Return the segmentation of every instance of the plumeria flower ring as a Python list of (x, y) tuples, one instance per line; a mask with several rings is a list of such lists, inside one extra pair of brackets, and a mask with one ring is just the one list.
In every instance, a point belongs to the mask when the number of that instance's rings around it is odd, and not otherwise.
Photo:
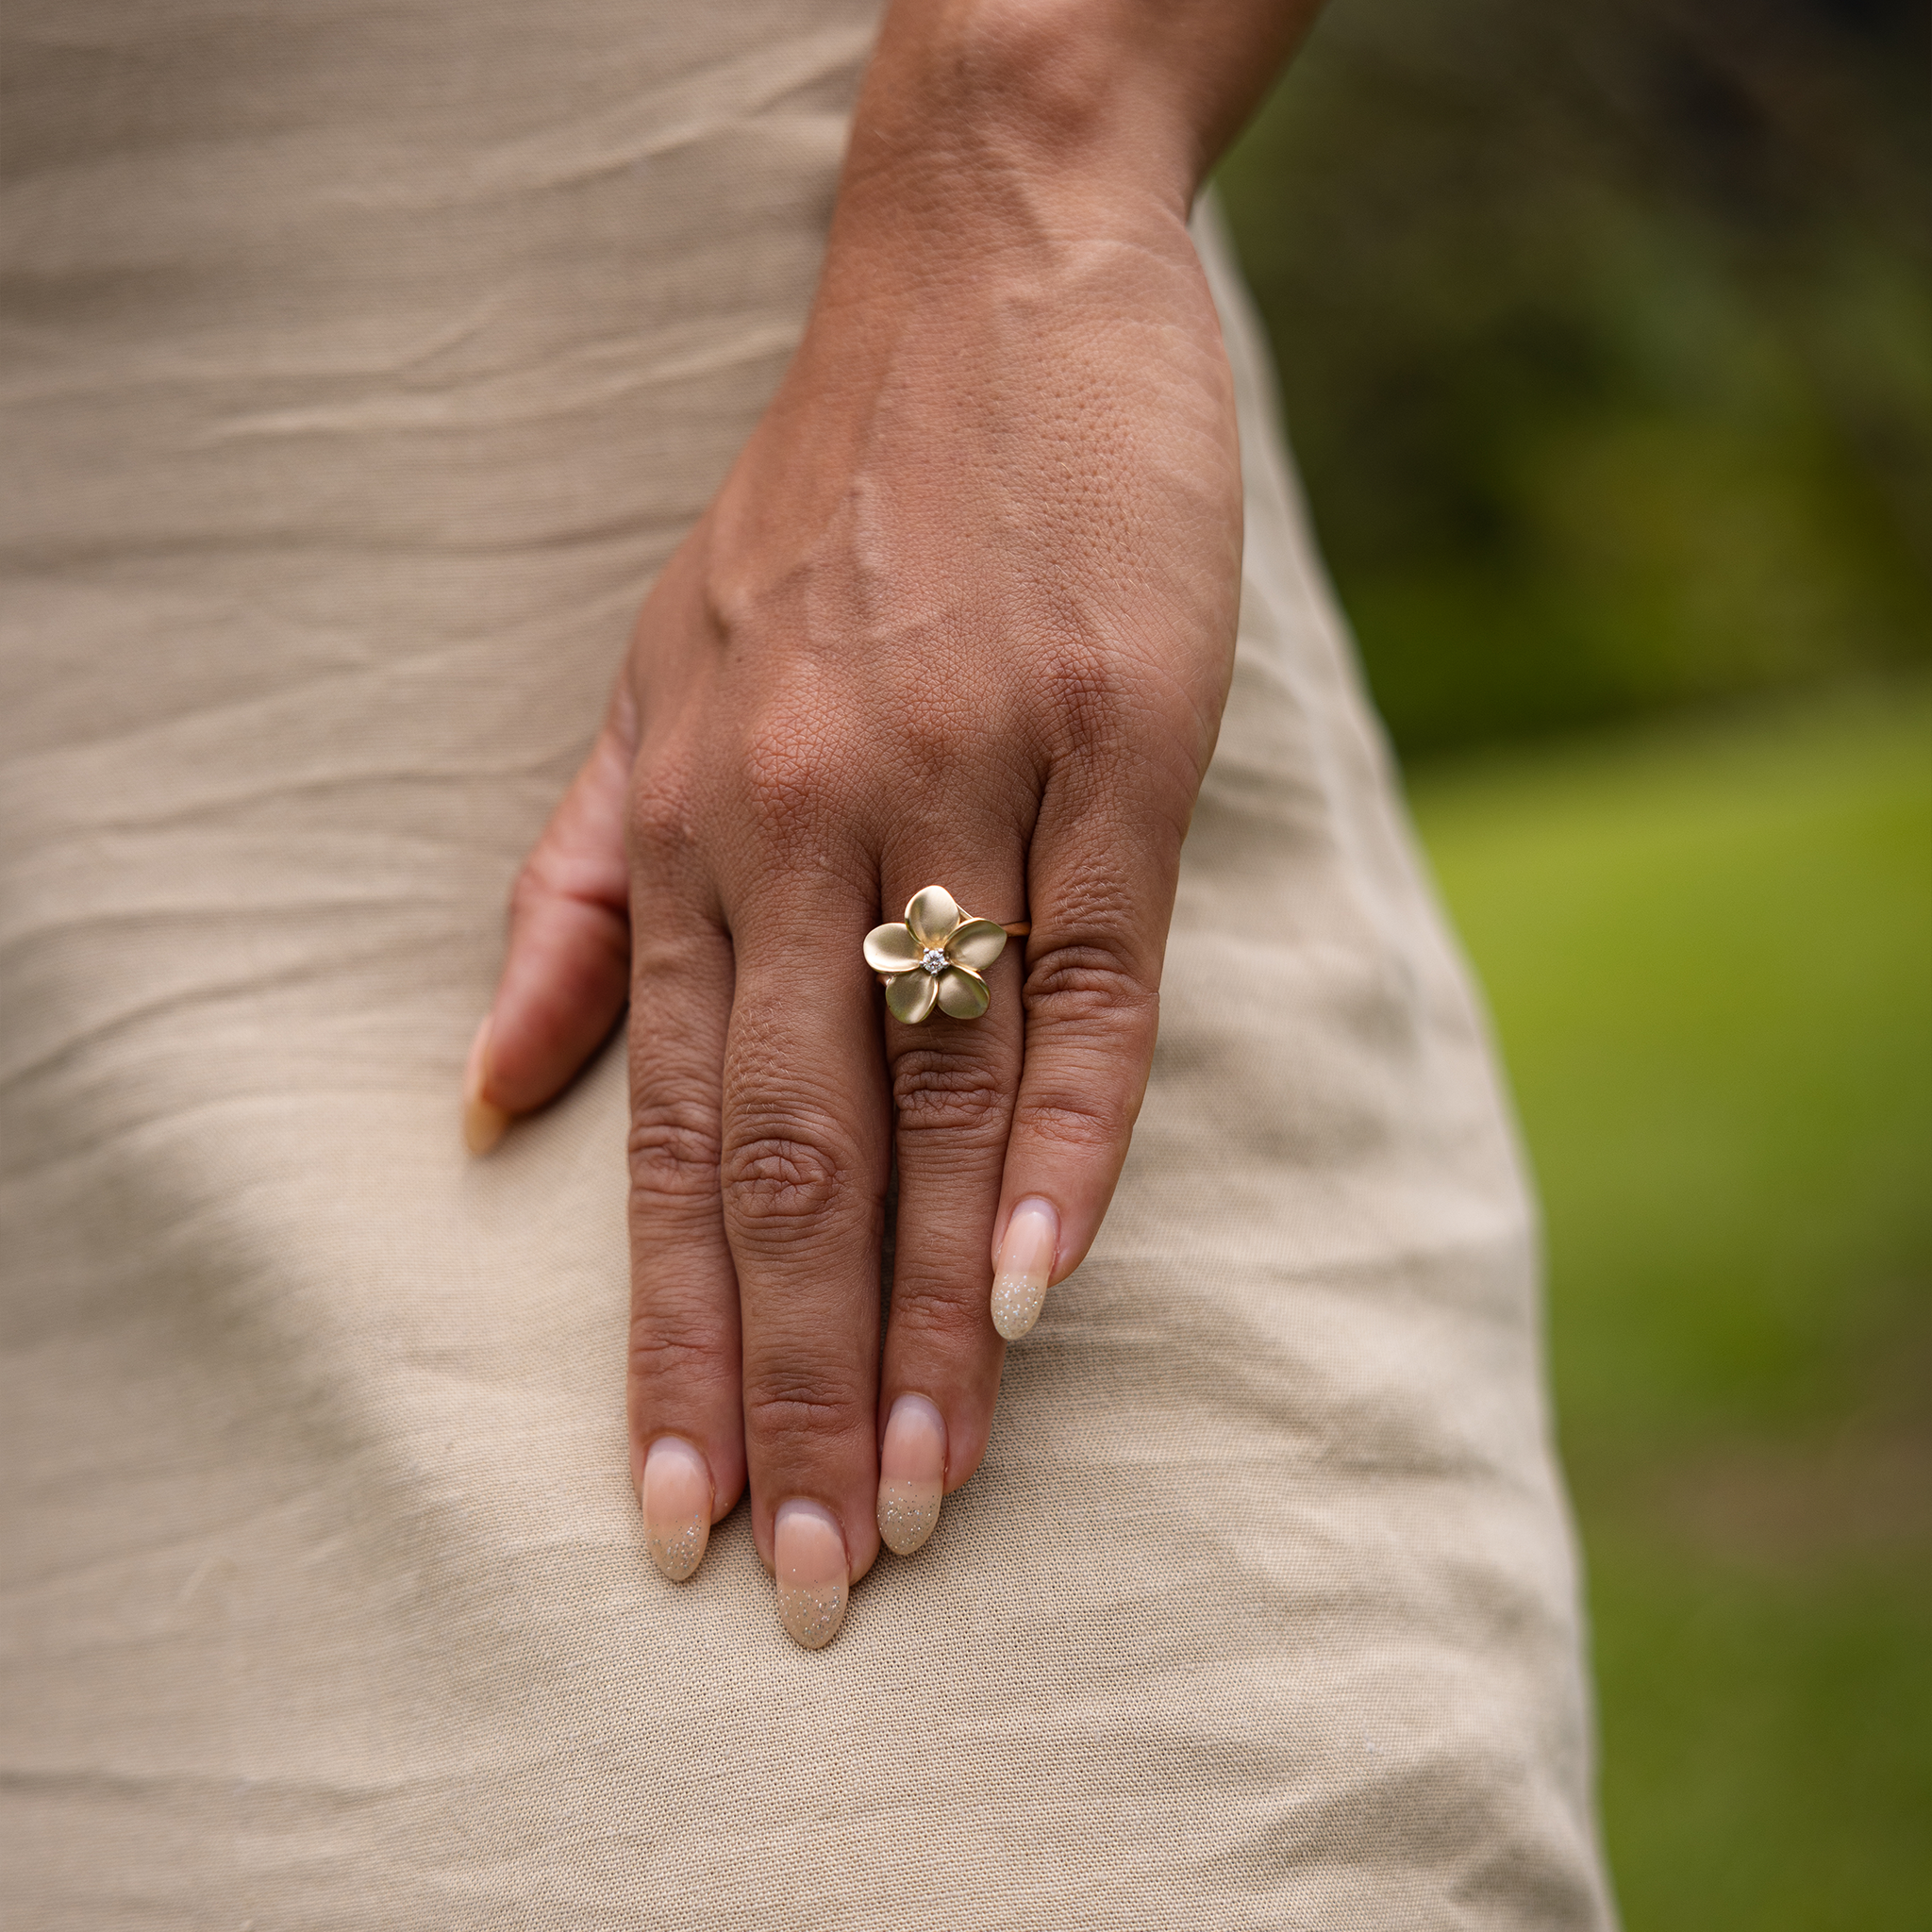
[(936, 1008), (956, 1019), (974, 1020), (986, 1011), (991, 995), (981, 974), (998, 958), (1010, 936), (1020, 936), (1029, 929), (1024, 924), (1008, 926), (965, 914), (944, 888), (928, 885), (909, 900), (903, 922), (882, 924), (869, 932), (863, 944), (866, 962), (883, 979), (887, 1006), (896, 1018), (908, 1024), (922, 1024)]

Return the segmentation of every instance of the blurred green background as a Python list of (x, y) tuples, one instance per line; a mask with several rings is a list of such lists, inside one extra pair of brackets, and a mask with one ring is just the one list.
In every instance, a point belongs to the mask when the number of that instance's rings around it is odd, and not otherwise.
[(1629, 1932), (1922, 1927), (1932, 1923), (1932, 140), (1925, 8), (1894, 0), (1333, 1), (1307, 49), (1221, 174), (1222, 195), (1272, 336), (1315, 523), (1408, 778), (1423, 837), (1491, 1002), (1546, 1207), (1558, 1425), (1589, 1560), (1608, 1845)]

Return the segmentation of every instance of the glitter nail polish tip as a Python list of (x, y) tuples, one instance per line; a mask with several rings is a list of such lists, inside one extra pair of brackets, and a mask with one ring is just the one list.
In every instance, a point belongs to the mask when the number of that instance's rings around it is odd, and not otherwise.
[(667, 1579), (675, 1582), (685, 1581), (695, 1572), (708, 1545), (708, 1525), (693, 1521), (673, 1534), (654, 1533), (648, 1539), (649, 1553), (655, 1565)]
[(892, 1405), (882, 1441), (876, 1519), (881, 1539), (897, 1556), (909, 1556), (929, 1540), (941, 1510), (947, 1451), (946, 1424), (937, 1405), (924, 1395), (909, 1391), (899, 1395)]
[(816, 1650), (830, 1642), (841, 1626), (846, 1606), (846, 1590), (844, 1585), (833, 1585), (818, 1590), (780, 1585), (777, 1591), (781, 1621), (788, 1634), (804, 1649)]
[(1035, 1326), (1042, 1310), (1046, 1293), (1045, 1279), (1020, 1274), (1010, 1276), (1002, 1274), (994, 1283), (991, 1302), (991, 1319), (996, 1329), (1005, 1340), (1011, 1341), (1021, 1340)]
[(941, 1505), (941, 1486), (937, 1482), (882, 1479), (877, 1505), (877, 1524), (882, 1541), (898, 1556), (909, 1556), (919, 1549), (930, 1537), (939, 1520)]
[(1057, 1211), (1049, 1202), (1036, 1197), (1022, 1201), (1013, 1210), (999, 1254), (990, 1303), (992, 1324), (1005, 1341), (1016, 1341), (1030, 1332), (1042, 1309), (1058, 1246), (1058, 1225)]
[(708, 1548), (713, 1493), (708, 1469), (697, 1448), (679, 1437), (664, 1436), (653, 1441), (646, 1458), (641, 1493), (648, 1553), (658, 1571), (670, 1581), (684, 1582), (696, 1571)]
[(842, 1532), (830, 1512), (819, 1504), (794, 1498), (779, 1506), (774, 1524), (774, 1572), (780, 1621), (789, 1635), (802, 1647), (814, 1651), (831, 1641), (842, 1624), (849, 1595), (849, 1574)]

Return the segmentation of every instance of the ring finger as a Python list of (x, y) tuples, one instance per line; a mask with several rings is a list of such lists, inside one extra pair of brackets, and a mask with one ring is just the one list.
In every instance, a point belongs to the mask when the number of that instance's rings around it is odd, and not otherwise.
[[(881, 960), (896, 947), (921, 963), (887, 991), (887, 1049), (893, 1098), (899, 1188), (893, 1282), (880, 1387), (881, 1451), (877, 1514), (881, 1539), (899, 1555), (909, 1555), (933, 1533), (944, 1494), (967, 1482), (985, 1455), (1005, 1347), (989, 1316), (989, 1253), (1022, 1057), (1023, 1026), (1016, 952), (998, 926), (1020, 917), (1023, 870), (1017, 852), (1008, 866), (961, 860), (936, 874), (960, 893), (923, 882), (896, 861), (887, 867), (888, 886), (908, 891), (903, 940), (889, 924), (876, 938)], [(903, 841), (928, 866), (947, 849), (936, 840)], [(897, 1016), (928, 1008), (917, 1024)]]

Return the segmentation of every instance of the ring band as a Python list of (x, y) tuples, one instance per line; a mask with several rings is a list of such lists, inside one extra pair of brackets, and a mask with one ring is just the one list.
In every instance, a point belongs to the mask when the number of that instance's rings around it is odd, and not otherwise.
[(863, 948), (866, 963), (882, 979), (888, 1008), (905, 1024), (921, 1024), (937, 1009), (956, 1019), (974, 1020), (986, 1012), (991, 994), (981, 974), (998, 958), (1008, 938), (1030, 934), (1030, 921), (1006, 924), (966, 914), (944, 888), (934, 885), (922, 890), (908, 902), (903, 921), (879, 924), (867, 935)]

